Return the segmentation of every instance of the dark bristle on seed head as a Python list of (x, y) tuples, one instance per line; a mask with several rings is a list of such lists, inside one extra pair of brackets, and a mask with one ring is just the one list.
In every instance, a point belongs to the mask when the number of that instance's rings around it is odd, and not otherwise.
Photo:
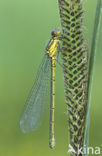
[[(85, 121), (87, 109), (87, 97), (88, 93), (87, 92), (88, 88), (87, 84), (88, 80), (88, 54), (87, 49), (84, 38), (82, 24), (83, 26), (83, 5), (82, 0), (58, 0), (59, 2), (61, 25), (63, 30), (64, 37), (62, 40), (62, 49), (63, 69), (64, 76), (65, 82), (65, 88), (66, 92), (65, 93), (66, 99), (66, 103), (69, 111), (68, 114), (68, 118), (70, 118), (69, 122), (68, 120), (68, 124), (70, 135), (70, 143), (73, 148), (77, 153), (77, 145), (79, 145), (79, 147), (82, 147), (84, 141), (85, 125)], [(74, 155), (72, 156), (78, 156), (76, 155), (78, 154)], [(85, 63), (84, 59), (85, 60), (87, 61)], [(83, 155), (78, 155), (81, 156)]]

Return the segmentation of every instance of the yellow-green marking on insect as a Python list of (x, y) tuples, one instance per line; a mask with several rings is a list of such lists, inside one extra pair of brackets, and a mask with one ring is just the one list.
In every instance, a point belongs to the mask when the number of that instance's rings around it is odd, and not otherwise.
[[(59, 40), (60, 32), (58, 29), (54, 29), (51, 34), (52, 36), (45, 50), (45, 54), (41, 64), (39, 68), (37, 76), (33, 86), (30, 92), (26, 102), (25, 106), (21, 115), (20, 124), (20, 128), (23, 133), (26, 133), (32, 130), (36, 130), (39, 126), (41, 122), (42, 117), (43, 117), (46, 106), (46, 103), (48, 103), (47, 99), (48, 95), (49, 87), (49, 79), (51, 82), (51, 93), (50, 91), (51, 96), (50, 101), (51, 99), (50, 106), (50, 128), (49, 145), (51, 149), (52, 147), (52, 150), (55, 146), (55, 139), (54, 120), (55, 102), (55, 75), (56, 59), (57, 53), (59, 46)], [(50, 72), (51, 70), (51, 73)], [(50, 76), (51, 75), (51, 78)]]
[(50, 131), (49, 142), (49, 146), (52, 148), (56, 147), (55, 146), (55, 136), (54, 132), (55, 134), (54, 125), (54, 121), (55, 123), (54, 119), (55, 103), (55, 70), (56, 62), (56, 58), (58, 47), (59, 39), (60, 31), (56, 30), (52, 31), (52, 38), (47, 46), (46, 51), (49, 56), (51, 59), (51, 96), (50, 111)]

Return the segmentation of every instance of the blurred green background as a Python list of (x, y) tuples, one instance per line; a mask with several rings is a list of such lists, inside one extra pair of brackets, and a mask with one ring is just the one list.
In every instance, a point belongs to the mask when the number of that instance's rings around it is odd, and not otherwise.
[[(67, 130), (68, 129), (67, 124), (66, 107), (64, 95), (64, 86), (62, 69), (57, 65), (56, 72), (56, 123), (55, 127), (56, 139), (56, 147), (53, 151), (49, 148), (48, 144), (49, 134), (49, 109), (47, 113), (46, 111), (46, 116), (42, 125), (37, 131), (26, 134), (22, 134), (19, 128), (19, 120), (22, 109), (24, 105), (30, 89), (36, 76), (38, 67), (41, 61), (44, 54), (45, 45), (50, 37), (50, 31), (57, 27), (60, 27), (59, 12), (58, 7), (57, 0), (28, 0), (1, 0), (0, 3), (0, 156), (35, 156), (33, 155), (39, 156), (46, 155), (53, 156), (67, 156), (68, 147), (69, 141), (69, 136)], [(102, 60), (101, 62), (102, 54), (101, 50), (102, 48), (102, 31), (100, 28), (100, 32), (98, 38), (98, 43), (95, 64), (95, 68), (93, 86), (92, 90), (91, 113), (90, 138), (90, 146), (94, 147), (98, 146), (102, 149), (102, 112), (102, 107), (101, 103), (102, 99), (102, 89), (101, 85), (102, 73)], [(95, 13), (96, 5), (97, 0), (85, 0), (84, 4), (85, 12), (85, 17), (86, 17), (84, 21), (86, 29), (85, 30), (85, 36), (88, 41), (90, 49)]]

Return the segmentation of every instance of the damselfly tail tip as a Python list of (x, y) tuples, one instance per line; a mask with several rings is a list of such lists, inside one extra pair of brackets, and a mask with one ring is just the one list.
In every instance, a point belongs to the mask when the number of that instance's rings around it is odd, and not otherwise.
[(49, 141), (49, 147), (52, 149), (56, 148), (55, 147), (55, 138), (51, 138)]

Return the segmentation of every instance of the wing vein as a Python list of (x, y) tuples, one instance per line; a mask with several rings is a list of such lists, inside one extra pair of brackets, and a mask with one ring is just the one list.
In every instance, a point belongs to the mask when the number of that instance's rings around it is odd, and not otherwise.
[(45, 110), (47, 106), (47, 98), (49, 97), (50, 89), (50, 84), (49, 82), (51, 77), (50, 74), (51, 65), (51, 61), (50, 57), (49, 59), (47, 54), (45, 54), (43, 59), (39, 67), (39, 69), (33, 86), (30, 92), (24, 107), (23, 111), (21, 115), (20, 124), (20, 128), (24, 134), (32, 130), (36, 130), (40, 125), (44, 115)]

